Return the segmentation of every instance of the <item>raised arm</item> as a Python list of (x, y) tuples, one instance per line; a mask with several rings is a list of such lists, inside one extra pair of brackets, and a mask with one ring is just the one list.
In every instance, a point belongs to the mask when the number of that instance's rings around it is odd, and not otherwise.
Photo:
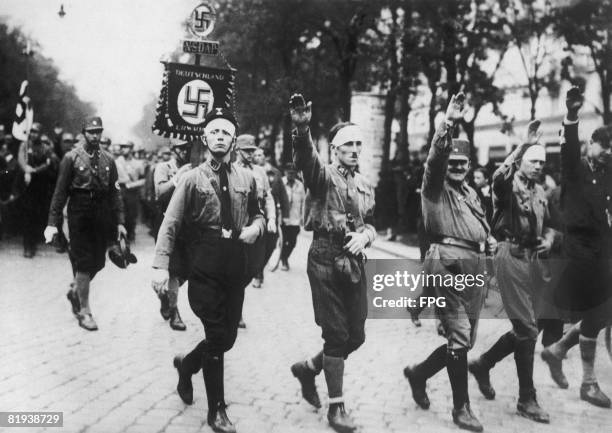
[(327, 190), (326, 186), (330, 180), (324, 164), (321, 160), (313, 144), (309, 128), (309, 124), (311, 117), (311, 102), (306, 104), (302, 95), (298, 94), (294, 94), (291, 98), (290, 103), (290, 112), (292, 120), (296, 128), (292, 134), (293, 144), (293, 159), (297, 169), (302, 171), (304, 178), (304, 184), (306, 188), (310, 190), (313, 195), (323, 194)]
[(584, 98), (578, 87), (573, 86), (567, 93), (566, 98), (567, 115), (563, 122), (564, 132), (564, 141), (561, 146), (561, 174), (564, 181), (574, 180), (577, 176), (581, 158), (579, 137), (578, 136), (578, 113), (583, 104)]
[(436, 201), (440, 196), (442, 192), (446, 173), (448, 159), (452, 145), (452, 135), (456, 122), (460, 120), (466, 113), (465, 102), (465, 95), (461, 92), (452, 96), (447, 109), (444, 120), (438, 127), (433, 137), (429, 153), (425, 165), (425, 169), (423, 178), (422, 191), (423, 196), (430, 200)]

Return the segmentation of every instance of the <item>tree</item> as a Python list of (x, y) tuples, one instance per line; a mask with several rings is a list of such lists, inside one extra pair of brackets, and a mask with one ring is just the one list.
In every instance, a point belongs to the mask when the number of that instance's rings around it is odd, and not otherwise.
[(27, 43), (26, 38), (19, 28), (10, 28), (6, 23), (0, 22), (0, 65), (4, 65), (0, 69), (0, 122), (10, 129), (14, 116), (20, 85), (24, 79), (29, 79), (29, 95), (33, 103), (35, 121), (40, 122), (48, 132), (56, 124), (62, 125), (67, 130), (76, 131), (80, 130), (84, 117), (95, 113), (92, 105), (81, 100), (73, 86), (59, 79), (59, 71), (52, 61), (40, 54), (40, 47), (35, 41), (31, 42), (33, 54), (27, 57), (22, 54), (26, 49)]
[(555, 19), (549, 1), (527, 0), (502, 0), (498, 2), (505, 15), (505, 20), (504, 24), (514, 44), (518, 51), (527, 80), (527, 89), (531, 104), (530, 114), (533, 121), (536, 117), (536, 103), (542, 89), (546, 88), (553, 92), (558, 91), (558, 83), (555, 72), (556, 67), (554, 63), (553, 54), (559, 48), (554, 36), (553, 29)]
[(573, 51), (582, 46), (588, 48), (595, 70), (600, 80), (601, 88), (602, 109), (596, 108), (597, 112), (601, 115), (605, 124), (612, 123), (612, 115), (610, 105), (610, 100), (612, 89), (612, 0), (583, 0), (570, 7), (557, 9), (555, 17), (555, 27), (557, 34), (565, 38), (566, 42)]

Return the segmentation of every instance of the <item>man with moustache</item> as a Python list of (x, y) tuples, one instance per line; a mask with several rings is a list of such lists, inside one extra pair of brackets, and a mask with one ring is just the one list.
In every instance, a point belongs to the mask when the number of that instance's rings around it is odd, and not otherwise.
[(207, 422), (215, 432), (229, 433), (237, 431), (227, 416), (224, 395), (224, 353), (231, 349), (235, 341), (243, 304), (247, 274), (246, 245), (254, 243), (265, 231), (265, 224), (257, 200), (257, 187), (252, 172), (229, 161), (235, 144), (236, 122), (232, 113), (225, 108), (214, 108), (204, 119), (204, 141), (210, 152), (210, 157), (198, 167), (184, 174), (176, 186), (159, 231), (155, 250), (153, 286), (161, 287), (168, 281), (170, 263), (178, 238), (186, 239), (186, 255), (189, 259), (188, 290), (189, 303), (194, 313), (203, 323), (206, 337), (187, 355), (174, 357), (174, 364), (179, 376), (177, 391), (185, 404), (193, 404), (192, 376), (202, 368), (208, 403)]
[[(153, 175), (154, 179), (155, 197), (160, 217), (162, 220), (175, 189), (183, 175), (192, 168), (190, 162), (190, 156), (191, 142), (180, 140), (174, 140), (171, 144), (171, 151), (174, 156), (157, 164)], [(160, 312), (164, 320), (169, 320), (169, 324), (172, 329), (182, 331), (186, 330), (186, 326), (182, 320), (178, 310), (177, 304), (179, 288), (186, 280), (189, 274), (188, 267), (189, 260), (186, 256), (185, 239), (177, 239), (169, 264), (169, 277), (167, 286), (157, 292), (161, 305)]]
[[(612, 290), (610, 274), (612, 210), (612, 171), (610, 167), (610, 157), (612, 153), (612, 131), (609, 126), (598, 127), (593, 131), (586, 147), (586, 155), (582, 157), (578, 132), (579, 112), (585, 100), (579, 88), (573, 86), (566, 94), (567, 113), (563, 123), (563, 142), (561, 146), (561, 193), (563, 216), (565, 226), (563, 249), (566, 262), (555, 298), (556, 306), (571, 311), (582, 322), (573, 329), (580, 332), (578, 340), (582, 359), (583, 377), (580, 392), (581, 399), (599, 407), (609, 408), (612, 400), (599, 389), (594, 367), (597, 339), (599, 332), (610, 318)], [(553, 378), (563, 377), (562, 361), (570, 347), (574, 344), (576, 332), (568, 332), (562, 339), (542, 350), (542, 357), (548, 364)]]
[(292, 365), (291, 372), (300, 382), (304, 399), (318, 409), (321, 405), (315, 384), (315, 378), (323, 369), (328, 390), (329, 406), (327, 416), (330, 426), (340, 433), (352, 432), (357, 428), (350, 416), (345, 410), (343, 392), (344, 366), (346, 358), (365, 342), (365, 322), (367, 314), (367, 300), (363, 250), (371, 244), (377, 234), (373, 226), (374, 198), (373, 188), (357, 170), (361, 147), (364, 140), (362, 132), (356, 125), (346, 122), (337, 124), (330, 129), (329, 140), (337, 162), (327, 165), (322, 162), (313, 144), (309, 128), (311, 117), (311, 103), (306, 104), (302, 95), (294, 94), (290, 101), (291, 118), (296, 128), (293, 133), (293, 157), (296, 168), (302, 171), (308, 196), (305, 211), (306, 217), (305, 230), (313, 231), (313, 239), (308, 256), (307, 271), (312, 293), (315, 321), (321, 328), (324, 341), (323, 350), (312, 358)]
[(469, 370), (474, 376), (484, 397), (490, 400), (495, 399), (495, 391), (491, 384), (489, 375), (495, 364), (510, 354), (514, 354), (519, 385), (518, 414), (526, 418), (543, 423), (550, 422), (549, 415), (538, 405), (533, 379), (534, 354), (537, 337), (539, 333), (536, 315), (537, 302), (548, 280), (548, 268), (543, 262), (553, 245), (555, 233), (550, 226), (550, 217), (545, 190), (538, 184), (546, 159), (546, 150), (538, 141), (539, 119), (529, 123), (527, 141), (515, 149), (493, 175), (493, 233), (499, 243), (494, 263), (495, 270), (505, 311), (512, 324), (512, 330), (502, 335), (490, 349), (469, 364)]
[(97, 330), (98, 326), (92, 316), (89, 301), (90, 282), (104, 266), (108, 235), (111, 225), (116, 224), (117, 236), (125, 236), (123, 207), (118, 182), (117, 168), (111, 155), (98, 147), (103, 129), (102, 120), (98, 117), (91, 117), (84, 122), (83, 129), (85, 144), (68, 152), (61, 161), (58, 178), (49, 212), (48, 223), (44, 233), (46, 241), (50, 243), (58, 231), (58, 224), (66, 201), (70, 198), (68, 202), (69, 254), (75, 278), (67, 297), (71, 304), (73, 313), (78, 319), (80, 326), (89, 331)]
[[(485, 259), (485, 248), (493, 253), (496, 241), (489, 235), (490, 231), (485, 214), (475, 192), (465, 181), (470, 166), (468, 141), (452, 138), (455, 125), (464, 115), (465, 94), (460, 93), (452, 96), (443, 121), (436, 130), (425, 166), (422, 188), (422, 203), (424, 226), (431, 243), (424, 262), (425, 274), (442, 275), (475, 275), (484, 273)], [(474, 345), (480, 311), (482, 307), (485, 288), (475, 285), (460, 291), (452, 287), (432, 287), (437, 297), (445, 297), (446, 307), (437, 309), (436, 313), (444, 329), (447, 342), (434, 350), (426, 360), (415, 366), (404, 368), (404, 374), (410, 384), (415, 402), (424, 409), (429, 409), (430, 403), (426, 390), (426, 381), (446, 366), (453, 395), (452, 421), (461, 428), (478, 432), (484, 429), (471, 410), (468, 392), (468, 375), (467, 352)]]

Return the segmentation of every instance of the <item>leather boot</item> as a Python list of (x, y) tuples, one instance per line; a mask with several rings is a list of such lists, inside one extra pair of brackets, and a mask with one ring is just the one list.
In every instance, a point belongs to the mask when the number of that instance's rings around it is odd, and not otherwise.
[(553, 380), (560, 388), (565, 389), (569, 386), (568, 382), (562, 370), (562, 361), (565, 357), (568, 350), (579, 342), (580, 327), (580, 323), (573, 325), (560, 340), (542, 350), (541, 355), (542, 359), (548, 364), (551, 376)]
[(356, 428), (350, 416), (346, 413), (342, 399), (343, 393), (344, 359), (340, 357), (335, 357), (324, 355), (323, 356), (323, 368), (327, 385), (330, 404), (327, 416), (330, 426), (339, 433), (348, 433), (353, 432)]
[(444, 344), (435, 349), (426, 360), (414, 367), (406, 367), (404, 370), (404, 375), (408, 380), (411, 388), (414, 401), (423, 409), (427, 410), (430, 406), (430, 402), (426, 390), (426, 381), (442, 369), (446, 364), (446, 358), (447, 346)]
[(307, 363), (304, 361), (296, 363), (291, 366), (291, 371), (294, 377), (296, 377), (300, 383), (301, 387), (302, 397), (310, 404), (316, 408), (321, 408), (321, 402), (316, 388), (315, 379), (318, 373), (308, 367)]
[(447, 351), (447, 358), (446, 365), (453, 396), (453, 407), (452, 414), (453, 422), (461, 428), (472, 431), (481, 432), (484, 428), (472, 412), (469, 402), (468, 387), (467, 349), (451, 349)]
[(185, 404), (191, 405), (193, 402), (193, 388), (191, 378), (192, 374), (184, 369), (182, 364), (183, 360), (183, 356), (178, 355), (174, 357), (173, 362), (174, 367), (176, 368), (179, 376), (177, 387), (177, 391), (180, 397)]
[(160, 313), (163, 319), (166, 320), (170, 319), (171, 315), (171, 311), (170, 309), (168, 296), (166, 293), (157, 294), (160, 301), (161, 306), (160, 307)]
[(204, 353), (202, 367), (208, 403), (208, 412), (207, 421), (209, 425), (215, 432), (224, 433), (235, 433), (236, 429), (228, 418), (226, 411), (226, 405), (224, 399), (224, 362), (223, 355), (212, 355), (208, 353)]
[(611, 400), (601, 391), (597, 382), (593, 383), (582, 383), (580, 391), (580, 398), (585, 401), (602, 408), (611, 408)]
[(207, 418), (207, 422), (214, 432), (221, 433), (236, 433), (236, 428), (229, 419), (226, 412), (226, 404), (223, 402), (219, 402), (211, 411), (210, 407)]
[(78, 318), (79, 326), (89, 331), (94, 331), (98, 330), (98, 327), (91, 313), (79, 313), (77, 317)]
[(357, 427), (356, 427), (351, 418), (346, 412), (344, 407), (344, 403), (331, 403), (327, 415), (328, 421), (331, 427), (335, 430), (340, 433), (351, 433), (355, 431)]
[(469, 402), (465, 402), (461, 407), (457, 408), (453, 408), (452, 413), (453, 421), (459, 428), (467, 430), (477, 432), (483, 432), (483, 426), (475, 416), (471, 410)]
[(186, 330), (186, 326), (183, 322), (181, 318), (177, 307), (175, 307), (170, 310), (170, 320), (169, 322), (170, 326), (173, 330), (184, 331)]
[(500, 361), (515, 350), (516, 338), (512, 332), (508, 332), (501, 336), (491, 348), (477, 359), (469, 363), (468, 368), (469, 372), (473, 375), (477, 382), (481, 392), (486, 399), (491, 400), (495, 398), (496, 393), (490, 382), (490, 371), (496, 363)]
[(542, 409), (537, 402), (535, 388), (530, 390), (520, 391), (519, 399), (517, 405), (517, 413), (524, 417), (540, 423), (549, 423), (550, 419), (549, 414)]

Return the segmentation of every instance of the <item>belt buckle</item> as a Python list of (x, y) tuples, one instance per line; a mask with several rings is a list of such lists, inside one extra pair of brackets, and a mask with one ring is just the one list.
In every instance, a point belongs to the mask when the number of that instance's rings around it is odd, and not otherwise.
[(225, 239), (230, 239), (232, 236), (232, 230), (227, 230), (222, 228), (222, 235), (221, 237)]
[(479, 251), (480, 253), (484, 253), (485, 251), (485, 242), (482, 241), (478, 243), (479, 247)]

